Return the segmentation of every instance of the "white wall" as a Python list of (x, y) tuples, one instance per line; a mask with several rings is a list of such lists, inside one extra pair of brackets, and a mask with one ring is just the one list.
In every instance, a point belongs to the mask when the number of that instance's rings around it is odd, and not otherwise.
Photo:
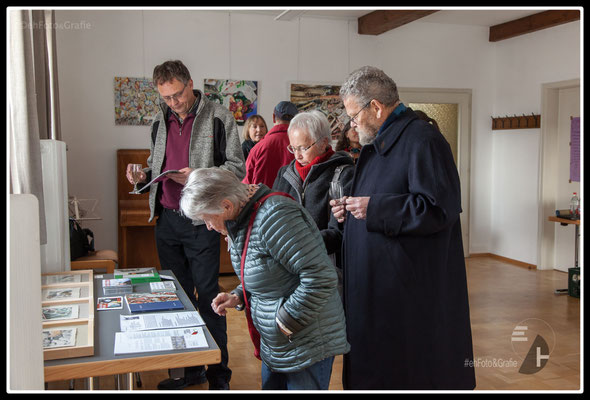
[[(95, 232), (96, 244), (99, 248), (117, 248), (116, 150), (122, 148), (149, 148), (149, 131), (148, 127), (114, 126), (113, 76), (150, 77), (154, 66), (168, 59), (182, 59), (190, 70), (196, 87), (202, 89), (204, 77), (259, 80), (259, 111), (270, 125), (273, 106), (289, 97), (289, 83), (295, 81), (341, 83), (352, 70), (364, 65), (374, 65), (383, 69), (402, 87), (459, 88), (472, 90), (472, 138), (470, 252), (491, 252), (525, 261), (533, 260), (536, 253), (536, 228), (521, 232), (507, 232), (501, 220), (494, 220), (501, 208), (510, 208), (513, 196), (501, 195), (495, 188), (504, 185), (506, 171), (493, 169), (504, 162), (502, 151), (495, 154), (495, 148), (510, 147), (511, 135), (503, 145), (491, 130), (491, 116), (503, 113), (540, 112), (540, 86), (542, 82), (579, 77), (579, 23), (572, 23), (497, 43), (488, 43), (488, 28), (415, 22), (378, 36), (358, 36), (356, 21), (306, 17), (291, 21), (275, 21), (272, 16), (218, 11), (119, 11), (57, 10), (56, 23), (87, 21), (91, 28), (83, 30), (57, 30), (63, 140), (68, 144), (69, 193), (80, 198), (98, 198), (101, 221), (84, 224)], [(538, 153), (538, 132), (534, 132), (518, 146), (533, 153)], [(537, 182), (537, 170), (523, 169), (520, 182)], [(517, 182), (507, 182), (505, 189), (509, 191), (521, 190)], [(496, 239), (507, 235), (510, 240), (497, 244)], [(557, 52), (564, 57), (558, 59), (550, 55)], [(528, 165), (535, 157), (522, 161)], [(528, 134), (518, 130), (516, 136)], [(515, 57), (522, 51), (526, 57)]]
[[(489, 167), (493, 172), (491, 200), (491, 223), (489, 252), (536, 265), (537, 261), (538, 196), (539, 180), (538, 168), (539, 164), (540, 129), (527, 129), (523, 130), (502, 130), (492, 132), (492, 162)], [(580, 78), (580, 24), (576, 22), (563, 25), (499, 42), (495, 46), (495, 72), (496, 80), (492, 115), (497, 116), (531, 114), (541, 114), (541, 84)], [(569, 164), (569, 157), (561, 161)]]

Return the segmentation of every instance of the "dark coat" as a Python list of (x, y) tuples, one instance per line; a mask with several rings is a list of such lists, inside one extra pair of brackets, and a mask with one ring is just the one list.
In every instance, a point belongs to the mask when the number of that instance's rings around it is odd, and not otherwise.
[(249, 139), (242, 142), (242, 149), (244, 156), (244, 160), (247, 160), (247, 158), (250, 152), (256, 143), (253, 141)]
[(473, 355), (465, 265), (459, 215), (461, 211), (459, 178), (449, 145), (441, 134), (429, 124), (419, 119), (410, 108), (400, 115), (391, 115), (381, 128), (380, 133), (372, 144), (364, 146), (357, 162), (351, 196), (370, 196), (366, 220), (357, 220), (348, 212), (343, 235), (344, 279), (344, 297), (350, 353), (344, 356), (344, 389), (473, 389), (475, 385), (474, 368), (465, 366)]
[(309, 211), (322, 235), (328, 254), (340, 253), (342, 238), (341, 230), (331, 211), (329, 191), (330, 183), (333, 178), (336, 168), (341, 165), (348, 165), (342, 171), (339, 178), (345, 196), (349, 195), (354, 171), (354, 161), (346, 152), (335, 152), (327, 161), (312, 166), (310, 171), (304, 183), (295, 167), (295, 160), (280, 169), (273, 185), (273, 190), (284, 192), (289, 194)]

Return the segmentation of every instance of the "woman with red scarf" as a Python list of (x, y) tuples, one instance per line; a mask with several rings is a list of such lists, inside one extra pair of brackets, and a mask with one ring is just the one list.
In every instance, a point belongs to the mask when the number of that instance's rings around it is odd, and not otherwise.
[[(333, 150), (331, 146), (331, 134), (329, 122), (324, 114), (317, 110), (309, 112), (299, 113), (291, 121), (288, 130), (289, 143), (288, 150), (296, 156), (293, 161), (280, 169), (273, 186), (274, 190), (288, 193), (304, 207), (309, 212), (316, 223), (322, 235), (328, 254), (334, 254), (334, 262), (338, 265), (342, 236), (338, 223), (331, 212), (329, 191), (330, 183), (334, 178), (335, 174), (342, 185), (344, 197), (349, 194), (354, 170), (354, 163), (352, 158), (345, 152)], [(336, 172), (339, 166), (343, 167)]]

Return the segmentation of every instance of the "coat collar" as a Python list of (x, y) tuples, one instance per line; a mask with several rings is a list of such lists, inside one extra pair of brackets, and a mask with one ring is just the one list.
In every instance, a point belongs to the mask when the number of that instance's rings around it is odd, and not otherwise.
[(396, 142), (410, 122), (418, 118), (417, 116), (411, 108), (405, 108), (404, 112), (398, 113), (392, 112), (381, 127), (376, 138), (372, 144), (374, 147), (377, 153), (383, 156)]
[(242, 209), (238, 215), (235, 220), (229, 220), (225, 222), (226, 228), (232, 239), (233, 240), (238, 231), (243, 228), (248, 226), (249, 220), (252, 213), (254, 209), (254, 204), (261, 198), (272, 191), (268, 186), (260, 183), (260, 187), (254, 195), (250, 199)]

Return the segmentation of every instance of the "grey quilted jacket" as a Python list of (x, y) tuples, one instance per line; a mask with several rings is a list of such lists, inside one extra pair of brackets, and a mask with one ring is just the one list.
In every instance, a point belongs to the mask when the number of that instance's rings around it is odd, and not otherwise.
[[(261, 337), (261, 358), (270, 369), (277, 372), (295, 372), (306, 368), (328, 357), (349, 352), (349, 345), (346, 339), (345, 319), (341, 300), (337, 290), (337, 273), (328, 256), (319, 231), (309, 213), (296, 202), (284, 196), (271, 196), (261, 206), (254, 221), (244, 268), (244, 279), (253, 322)], [(231, 257), (236, 274), (240, 277), (240, 263), (248, 224), (255, 202), (272, 191), (266, 186), (262, 185), (235, 220), (225, 222), (232, 242)], [(279, 329), (275, 318), (280, 320), (293, 334), (290, 341)], [(242, 297), (242, 284), (232, 292)]]

